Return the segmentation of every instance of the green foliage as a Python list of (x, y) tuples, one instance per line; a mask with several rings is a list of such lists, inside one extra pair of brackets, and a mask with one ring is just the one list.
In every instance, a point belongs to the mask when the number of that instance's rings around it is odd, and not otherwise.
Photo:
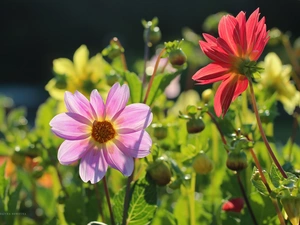
[(130, 91), (130, 98), (132, 103), (137, 103), (141, 102), (141, 99), (143, 91), (142, 83), (138, 76), (134, 73), (130, 72), (124, 72), (124, 79), (128, 84)]

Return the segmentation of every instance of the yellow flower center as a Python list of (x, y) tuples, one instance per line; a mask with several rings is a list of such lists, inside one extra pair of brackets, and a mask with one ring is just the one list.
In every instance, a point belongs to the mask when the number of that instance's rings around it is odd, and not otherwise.
[(103, 122), (98, 121), (94, 121), (93, 123), (92, 132), (92, 136), (94, 139), (96, 141), (100, 143), (104, 143), (114, 138), (116, 134), (116, 132), (113, 127), (111, 123), (107, 121), (101, 121)]

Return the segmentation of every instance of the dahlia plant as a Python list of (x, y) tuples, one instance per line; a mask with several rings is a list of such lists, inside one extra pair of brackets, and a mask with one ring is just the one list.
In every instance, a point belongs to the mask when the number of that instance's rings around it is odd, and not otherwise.
[[(66, 58), (53, 59), (54, 76), (45, 87), (50, 96), (38, 109), (35, 121), (27, 121), (25, 107), (15, 107), (12, 98), (0, 96), (0, 224), (11, 225), (91, 225), (95, 224), (108, 225), (205, 225), (212, 224), (221, 225), (300, 224), (300, 183), (299, 179), (300, 159), (298, 134), (300, 97), (299, 48), (293, 46), (288, 35), (275, 28), (268, 31), (268, 18), (261, 17), (259, 8), (252, 12), (240, 12), (236, 17), (223, 12), (211, 15), (205, 20), (203, 29), (208, 32), (200, 36), (188, 28), (183, 29), (183, 39), (161, 43), (160, 39), (162, 35), (157, 17), (150, 21), (142, 20), (145, 53), (143, 59), (127, 66), (127, 52), (118, 37), (113, 37), (106, 48), (91, 58), (86, 46), (82, 45), (75, 51), (73, 61)], [(291, 64), (283, 60), (281, 53), (285, 50)], [(278, 48), (283, 49), (275, 53)]]

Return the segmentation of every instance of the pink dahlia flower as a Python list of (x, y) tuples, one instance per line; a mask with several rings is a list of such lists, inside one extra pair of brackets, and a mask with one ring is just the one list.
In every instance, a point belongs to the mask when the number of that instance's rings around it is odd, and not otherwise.
[(97, 90), (93, 90), (90, 96), (90, 101), (79, 92), (77, 90), (74, 95), (69, 92), (65, 92), (65, 102), (68, 112), (57, 115), (50, 122), (52, 132), (65, 140), (58, 149), (58, 159), (61, 164), (66, 165), (70, 164), (80, 159), (79, 172), (81, 179), (85, 182), (95, 183), (101, 180), (106, 173), (108, 166), (118, 170), (126, 176), (130, 176), (133, 172), (134, 166), (133, 158), (141, 158), (147, 156), (150, 152), (152, 141), (149, 135), (144, 129), (150, 125), (153, 116), (148, 105), (137, 103), (126, 106), (129, 96), (129, 89), (127, 85), (121, 85), (117, 82), (110, 90), (105, 104)]
[(259, 9), (256, 9), (250, 16), (246, 22), (245, 12), (241, 12), (235, 17), (228, 15), (222, 17), (219, 23), (218, 29), (220, 37), (216, 38), (208, 34), (203, 34), (205, 41), (200, 41), (199, 43), (202, 50), (213, 62), (201, 69), (193, 75), (192, 79), (201, 84), (207, 84), (222, 81), (216, 93), (214, 101), (214, 108), (217, 116), (225, 115), (232, 101), (233, 101), (243, 92), (248, 88), (248, 79), (244, 73), (245, 66), (252, 61), (257, 61), (269, 39), (269, 37), (266, 29), (265, 18), (259, 19)]

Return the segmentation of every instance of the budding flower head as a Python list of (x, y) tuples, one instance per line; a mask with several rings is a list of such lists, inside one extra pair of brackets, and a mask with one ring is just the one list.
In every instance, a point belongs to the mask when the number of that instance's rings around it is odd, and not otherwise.
[(244, 151), (240, 150), (241, 151), (230, 151), (228, 154), (227, 160), (226, 163), (227, 168), (234, 171), (239, 171), (244, 169), (248, 166), (247, 157), (247, 156)]
[(232, 199), (231, 199), (227, 201), (223, 204), (222, 209), (223, 211), (227, 211), (228, 213), (228, 211), (240, 213), (244, 206), (244, 199), (242, 198), (234, 198)]
[(209, 159), (207, 155), (202, 151), (200, 151), (200, 152), (195, 158), (192, 165), (196, 173), (205, 175), (206, 174), (210, 173), (213, 169), (213, 163), (211, 159)]
[(158, 43), (161, 39), (161, 32), (159, 27), (157, 26), (159, 21), (157, 17), (156, 17), (151, 20), (153, 21), (148, 21), (142, 20), (142, 23), (145, 29), (144, 30), (143, 36), (144, 40), (147, 44), (149, 47), (153, 46), (153, 45)]
[(204, 130), (205, 128), (205, 124), (202, 119), (201, 114), (196, 106), (190, 105), (186, 107), (187, 115), (185, 115), (180, 112), (179, 118), (185, 119), (188, 120), (186, 124), (187, 131), (189, 134), (193, 134), (198, 133)]
[(159, 140), (161, 140), (167, 137), (168, 133), (168, 128), (165, 126), (161, 124), (152, 124), (153, 132), (154, 137), (155, 137)]
[(164, 186), (170, 183), (172, 175), (170, 166), (165, 157), (160, 157), (153, 163), (148, 166), (147, 171), (151, 178), (155, 181), (157, 185), (162, 186)]

